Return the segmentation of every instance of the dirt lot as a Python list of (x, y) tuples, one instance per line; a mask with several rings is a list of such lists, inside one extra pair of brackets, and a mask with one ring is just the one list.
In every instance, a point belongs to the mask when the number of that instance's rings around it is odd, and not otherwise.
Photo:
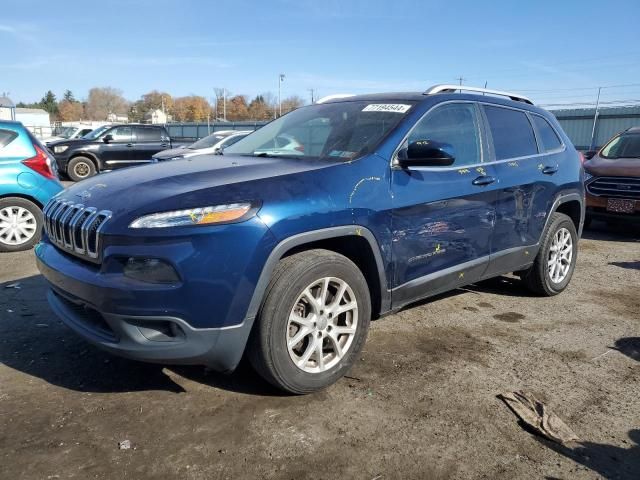
[[(507, 277), (454, 292), (374, 322), (364, 353), (349, 375), (323, 393), (302, 397), (283, 397), (258, 378), (246, 365), (230, 377), (207, 372), (200, 368), (167, 368), (114, 358), (84, 343), (57, 321), (46, 304), (44, 283), (36, 270), (32, 252), (0, 255), (0, 477), (8, 479), (100, 478), (139, 479), (289, 478), (434, 479), (484, 478), (495, 479), (640, 478), (640, 233), (621, 227), (613, 233), (600, 224), (585, 234), (573, 283), (563, 295), (549, 299), (530, 297), (517, 282)], [(556, 446), (523, 430), (496, 394), (517, 389), (530, 390), (543, 399), (577, 432), (583, 443), (573, 449)], [(131, 450), (119, 450), (118, 442), (127, 439), (133, 444)], [(6, 287), (20, 281), (20, 289)]]

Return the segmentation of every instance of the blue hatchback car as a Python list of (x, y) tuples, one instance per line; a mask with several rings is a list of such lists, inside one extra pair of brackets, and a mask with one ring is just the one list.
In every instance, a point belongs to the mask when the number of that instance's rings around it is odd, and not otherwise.
[[(416, 301), (474, 282), (514, 271), (533, 292), (547, 297), (564, 291), (573, 275), (584, 216), (583, 172), (579, 156), (553, 116), (516, 94), (468, 88), (472, 93), (458, 93), (460, 86), (440, 85), (421, 93), (383, 94), (329, 98), (286, 114), (224, 150), (223, 157), (203, 156), (161, 163), (93, 178), (72, 187), (45, 206), (45, 236), (36, 249), (39, 269), (50, 284), (49, 303), (62, 320), (85, 339), (115, 354), (150, 362), (204, 364), (221, 371), (232, 371), (246, 352), (257, 371), (273, 384), (292, 393), (309, 393), (336, 382), (355, 361), (366, 339), (370, 320), (400, 309)], [(298, 148), (282, 149), (278, 138), (294, 138)]]
[(8, 121), (0, 121), (0, 252), (25, 250), (34, 246), (40, 239), (43, 221), (42, 208), (52, 197), (63, 189), (57, 177), (56, 164), (46, 149), (20, 122)]

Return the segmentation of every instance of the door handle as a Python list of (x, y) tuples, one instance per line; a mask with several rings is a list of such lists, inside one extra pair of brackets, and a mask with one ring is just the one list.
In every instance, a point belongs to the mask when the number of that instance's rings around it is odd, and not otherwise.
[(131, 143), (129, 143), (125, 145), (128, 147), (132, 147), (135, 145)]
[(480, 176), (473, 180), (472, 184), (478, 186), (484, 186), (489, 185), (495, 182), (497, 180), (492, 176), (482, 175), (484, 176)]
[(162, 143), (161, 145), (162, 147), (166, 147), (169, 145), (165, 143)]
[(551, 175), (555, 174), (558, 170), (558, 165), (554, 165), (556, 166), (546, 166), (542, 169), (542, 173), (547, 175)]

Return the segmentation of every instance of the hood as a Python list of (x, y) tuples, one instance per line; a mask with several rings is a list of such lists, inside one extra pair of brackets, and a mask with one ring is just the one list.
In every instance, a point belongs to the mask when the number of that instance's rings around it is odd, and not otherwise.
[(595, 155), (593, 158), (584, 162), (585, 171), (595, 176), (615, 176), (640, 177), (640, 158), (624, 158), (608, 159)]
[(190, 156), (197, 155), (199, 152), (195, 150), (191, 150), (185, 147), (183, 148), (173, 148), (161, 151), (153, 155), (152, 158), (163, 160), (167, 160), (177, 156), (187, 157)]
[(75, 184), (59, 195), (59, 199), (81, 203), (88, 207), (94, 207), (100, 210), (110, 210), (113, 214), (113, 225), (130, 221), (133, 217), (156, 212), (175, 210), (241, 201), (261, 201), (265, 190), (277, 191), (278, 183), (275, 178), (329, 167), (341, 163), (294, 159), (230, 156), (199, 155), (188, 159), (157, 163), (117, 170), (96, 176)]
[(47, 141), (46, 144), (51, 147), (56, 146), (60, 146), (69, 145), (67, 146), (76, 145), (86, 144), (99, 143), (94, 140), (90, 140), (80, 138), (76, 139), (70, 139), (53, 141), (51, 142)]

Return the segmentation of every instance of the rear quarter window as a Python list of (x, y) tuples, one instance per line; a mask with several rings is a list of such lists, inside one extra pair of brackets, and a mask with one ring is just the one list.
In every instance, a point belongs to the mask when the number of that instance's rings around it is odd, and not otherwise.
[(544, 153), (551, 151), (556, 150), (562, 147), (562, 143), (557, 134), (546, 119), (537, 115), (532, 115), (533, 121), (539, 134)]
[(494, 148), (496, 160), (502, 160), (512, 158), (534, 155), (538, 153), (537, 145), (532, 126), (528, 119), (527, 115), (522, 111), (494, 106), (484, 105), (484, 110), (488, 121)]
[(12, 130), (2, 129), (0, 129), (0, 149), (4, 149), (7, 146), (14, 140), (18, 137), (18, 133)]

